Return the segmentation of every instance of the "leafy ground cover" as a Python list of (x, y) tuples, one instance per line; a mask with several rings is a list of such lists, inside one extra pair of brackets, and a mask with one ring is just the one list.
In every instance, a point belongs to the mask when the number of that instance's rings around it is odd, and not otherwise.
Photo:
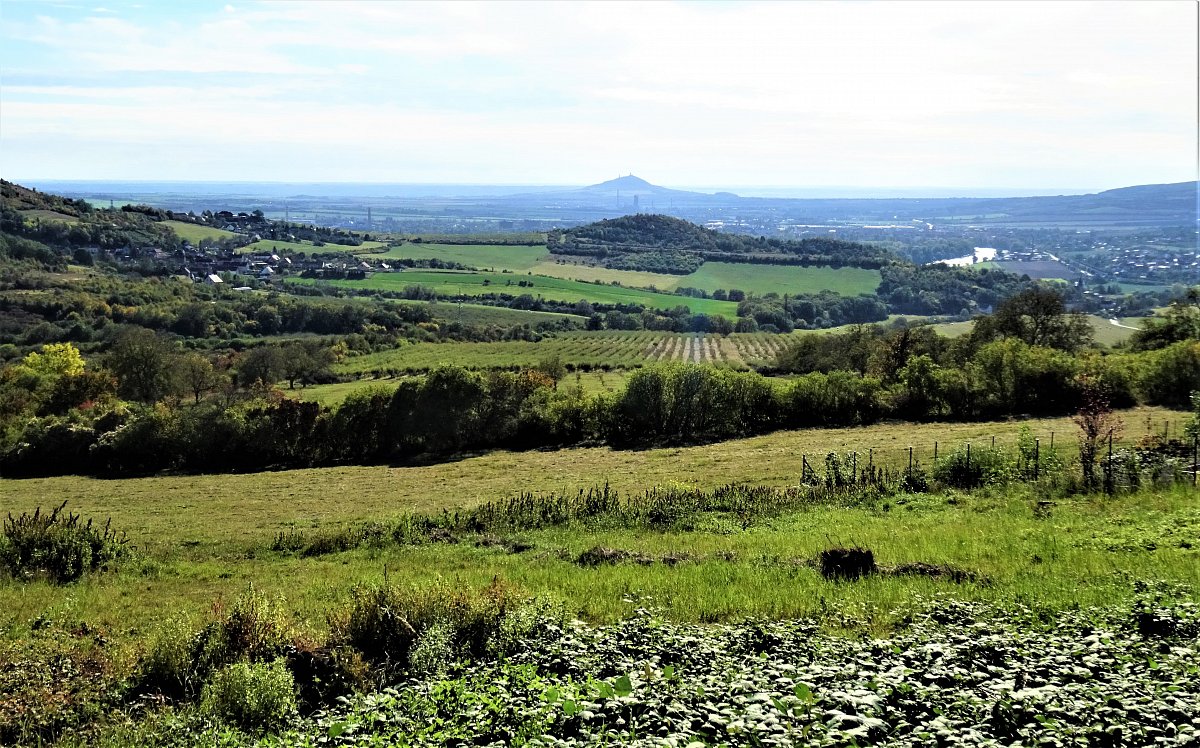
[[(550, 746), (564, 745), (993, 745), (997, 744), (1190, 745), (1200, 738), (1198, 619), (1195, 606), (1145, 601), (1126, 609), (1077, 611), (1048, 619), (1032, 608), (1007, 609), (942, 601), (914, 606), (912, 627), (900, 634), (878, 639), (853, 640), (819, 635), (809, 622), (761, 622), (701, 627), (666, 623), (645, 610), (615, 627), (548, 626), (501, 664), (479, 664), (437, 677), (416, 678), (321, 716), (305, 729), (265, 742), (271, 745), (312, 745), (319, 739), (334, 745), (442, 745), (459, 741)], [(1149, 634), (1144, 620), (1153, 615), (1172, 633)]]

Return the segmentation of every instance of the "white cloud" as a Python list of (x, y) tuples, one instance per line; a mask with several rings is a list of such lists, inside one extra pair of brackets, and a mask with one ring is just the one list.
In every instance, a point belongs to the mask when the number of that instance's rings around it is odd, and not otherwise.
[[(0, 39), (19, 39), (50, 52), (4, 62), (20, 83), (4, 85), (0, 143), (20, 143), (19, 171), (34, 175), (66, 141), (102, 138), (165, 149), (199, 145), (195, 164), (160, 162), (160, 167), (194, 171), (230, 167), (199, 156), (215, 150), (243, 154), (232, 163), (254, 174), (205, 173), (206, 178), (266, 178), (283, 169), (322, 169), (348, 175), (408, 173), (421, 180), (580, 182), (621, 169), (673, 183), (1107, 185), (1194, 177), (1196, 129), (1196, 6), (1174, 3), (523, 3), (268, 2), (187, 15), (27, 19), (0, 26)], [(97, 153), (81, 164), (97, 173), (130, 166)], [(282, 166), (278, 155), (294, 147), (308, 148), (309, 160)]]

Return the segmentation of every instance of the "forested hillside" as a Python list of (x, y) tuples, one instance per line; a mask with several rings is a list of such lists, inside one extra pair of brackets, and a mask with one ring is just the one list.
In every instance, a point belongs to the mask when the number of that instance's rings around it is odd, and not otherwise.
[(681, 219), (663, 215), (635, 214), (550, 233), (546, 242), (552, 253), (594, 257), (613, 268), (684, 274), (692, 272), (707, 260), (780, 264), (846, 266), (876, 268), (897, 258), (885, 249), (862, 244), (819, 238), (794, 241), (716, 232)]

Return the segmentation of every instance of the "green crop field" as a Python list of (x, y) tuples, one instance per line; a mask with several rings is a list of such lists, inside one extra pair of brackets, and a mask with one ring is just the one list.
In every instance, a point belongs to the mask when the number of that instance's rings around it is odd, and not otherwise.
[(204, 240), (217, 241), (240, 236), (234, 232), (207, 226), (199, 225), (182, 221), (169, 220), (161, 222), (161, 225), (168, 227), (182, 239), (197, 245)]
[(349, 358), (335, 368), (339, 373), (351, 375), (392, 370), (421, 371), (444, 364), (454, 364), (477, 369), (531, 367), (557, 357), (564, 365), (621, 369), (635, 368), (654, 362), (681, 361), (712, 364), (744, 369), (750, 365), (769, 363), (798, 336), (813, 333), (799, 332), (788, 335), (764, 333), (736, 333), (728, 336), (648, 331), (581, 331), (555, 334), (538, 342), (522, 341), (413, 343), (390, 350)]
[[(736, 317), (736, 303), (671, 295), (635, 289), (538, 276), (510, 273), (431, 271), (414, 270), (394, 273), (377, 273), (364, 280), (354, 281), (347, 280), (329, 281), (333, 285), (348, 288), (401, 291), (407, 286), (418, 285), (429, 287), (439, 294), (475, 296), (490, 294), (528, 295), (568, 303), (583, 300), (596, 303), (617, 304), (638, 304), (657, 309), (671, 309), (678, 306), (687, 306), (692, 312), (725, 316), (732, 319)], [(307, 279), (288, 278), (288, 282), (314, 282)], [(520, 286), (518, 282), (526, 282), (527, 286)]]
[[(526, 271), (534, 267), (549, 251), (543, 246), (519, 246), (432, 244), (425, 243), (419, 244), (406, 243), (399, 246), (390, 246), (384, 251), (371, 250), (369, 257), (375, 259), (435, 259), (459, 263), (466, 266), (486, 270), (501, 270)], [(362, 247), (354, 251), (363, 251)]]
[[(584, 331), (556, 333), (536, 342), (526, 341), (412, 343), (393, 349), (349, 358), (335, 368), (339, 374), (356, 375), (394, 371), (422, 371), (444, 364), (454, 364), (476, 369), (531, 367), (554, 358), (571, 367), (637, 368), (650, 363), (675, 361), (712, 364), (742, 370), (756, 366), (772, 364), (778, 355), (801, 336), (836, 332), (845, 328), (832, 328), (828, 330), (798, 331), (788, 334), (763, 333), (735, 333), (725, 336), (697, 333), (676, 333), (653, 331)], [(438, 311), (439, 318), (455, 319), (443, 311)], [(452, 304), (435, 305), (441, 310), (450, 310)], [(937, 329), (944, 334), (948, 325), (939, 325)], [(479, 313), (486, 319), (486, 306)]]
[(843, 295), (873, 294), (881, 281), (881, 273), (876, 270), (846, 267), (841, 268), (768, 265), (716, 262), (706, 262), (695, 272), (680, 278), (675, 286), (699, 288), (710, 292), (720, 289), (738, 289), (759, 294), (774, 292), (780, 294), (812, 294), (827, 290)]

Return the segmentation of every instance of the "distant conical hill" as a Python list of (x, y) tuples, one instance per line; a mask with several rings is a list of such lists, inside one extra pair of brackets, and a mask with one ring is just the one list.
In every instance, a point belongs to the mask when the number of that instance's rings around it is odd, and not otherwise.
[(654, 185), (638, 176), (627, 174), (617, 178), (584, 187), (577, 191), (594, 193), (594, 195), (642, 195), (696, 195), (698, 194), (682, 190), (672, 190), (668, 187), (662, 187)]

